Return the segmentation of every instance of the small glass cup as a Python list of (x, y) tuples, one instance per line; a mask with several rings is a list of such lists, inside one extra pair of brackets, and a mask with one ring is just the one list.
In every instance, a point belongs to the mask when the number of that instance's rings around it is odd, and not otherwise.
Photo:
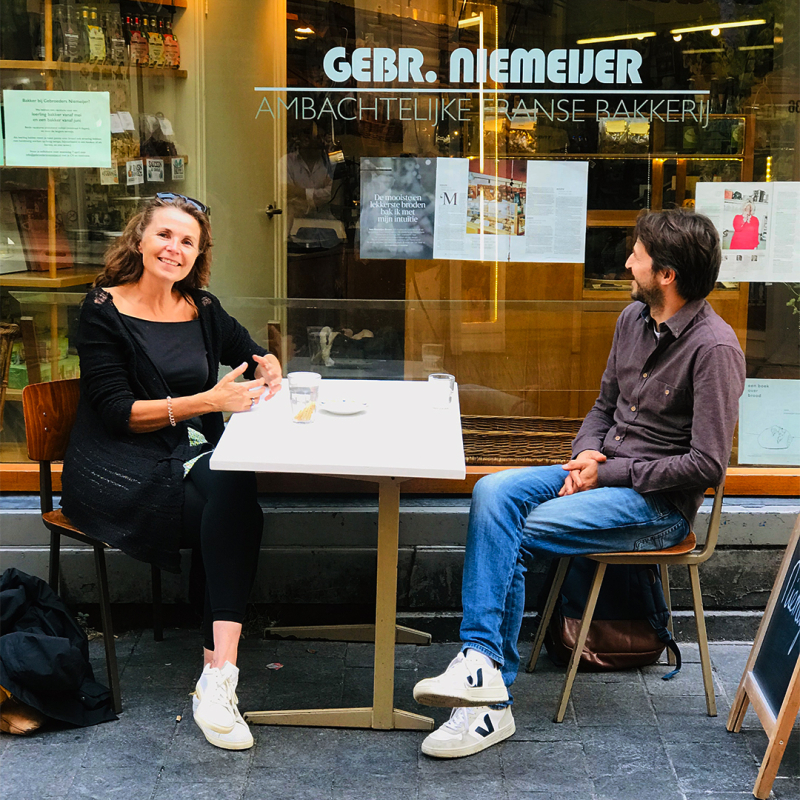
[(313, 422), (316, 415), (319, 389), (322, 378), (318, 373), (310, 372), (294, 372), (287, 375), (292, 416), (294, 422), (304, 424)]
[(455, 385), (455, 379), (453, 375), (444, 373), (435, 373), (428, 376), (429, 394), (430, 394), (433, 407), (437, 409), (448, 409), (452, 400), (452, 395)]

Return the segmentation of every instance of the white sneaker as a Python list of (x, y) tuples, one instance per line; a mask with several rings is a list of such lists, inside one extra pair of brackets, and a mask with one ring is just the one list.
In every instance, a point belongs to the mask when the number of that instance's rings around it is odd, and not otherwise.
[(503, 703), (508, 701), (508, 691), (503, 682), (500, 669), (495, 666), (488, 667), (484, 660), (467, 657), (462, 651), (450, 664), (444, 673), (436, 677), (422, 680), (415, 685), (413, 693), (414, 699), (420, 704), (438, 707), (460, 707), (483, 706)]
[[(253, 746), (254, 740), (247, 724), (239, 712), (238, 707), (234, 704), (234, 709), (236, 721), (231, 732), (226, 734), (221, 734), (206, 727), (199, 722), (197, 723), (209, 743), (222, 749), (235, 750), (245, 750)], [(193, 692), (192, 707), (197, 722), (196, 711), (201, 700)]]
[(474, 754), (510, 737), (516, 730), (510, 706), (495, 710), (486, 706), (470, 708), (454, 708), (449, 720), (424, 740), (421, 749), (424, 754), (440, 758), (457, 758)]
[(235, 692), (238, 681), (239, 669), (226, 661), (221, 669), (206, 665), (196, 685), (195, 694), (199, 702), (194, 710), (194, 720), (203, 730), (207, 729), (222, 734), (230, 734), (236, 725), (236, 705), (238, 701)]

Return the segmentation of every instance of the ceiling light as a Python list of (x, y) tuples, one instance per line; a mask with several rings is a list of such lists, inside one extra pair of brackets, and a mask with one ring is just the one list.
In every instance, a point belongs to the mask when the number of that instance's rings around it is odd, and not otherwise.
[(720, 35), (720, 28), (718, 27), (713, 27), (710, 32), (712, 36), (716, 37)]
[(637, 33), (633, 33), (576, 40), (578, 44), (587, 44), (617, 41), (622, 41), (634, 39), (642, 40), (648, 38), (656, 36), (656, 32), (641, 32)]
[(681, 33), (673, 36), (673, 40), (676, 42), (677, 42), (681, 41), (682, 37)]
[(751, 46), (742, 46), (737, 48), (738, 50), (745, 51), (757, 50), (774, 49), (774, 45), (755, 45)]
[(684, 54), (696, 54), (713, 53), (717, 53), (724, 52), (724, 48), (706, 48), (704, 49), (690, 49), (681, 51)]
[(312, 35), (316, 32), (309, 26), (305, 26), (307, 27), (296, 28), (295, 33)]
[(672, 29), (669, 33), (676, 34), (703, 31), (712, 31), (716, 29), (734, 28), (757, 25), (766, 24), (766, 19), (757, 19), (735, 22), (720, 22), (711, 24)]

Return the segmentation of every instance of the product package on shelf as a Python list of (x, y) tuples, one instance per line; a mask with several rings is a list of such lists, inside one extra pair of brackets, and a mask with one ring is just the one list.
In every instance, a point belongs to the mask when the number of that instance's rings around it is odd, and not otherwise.
[[(11, 193), (16, 218), (22, 239), (23, 249), (28, 269), (32, 271), (49, 271), (51, 258), (49, 234), (47, 190), (16, 190)], [(65, 235), (63, 224), (57, 224), (54, 259), (58, 269), (71, 268), (73, 264), (73, 257)]]
[(173, 139), (174, 131), (170, 121), (161, 111), (156, 114), (142, 114), (140, 118), (140, 137), (141, 145), (140, 150), (142, 156), (165, 157), (178, 156), (178, 151)]

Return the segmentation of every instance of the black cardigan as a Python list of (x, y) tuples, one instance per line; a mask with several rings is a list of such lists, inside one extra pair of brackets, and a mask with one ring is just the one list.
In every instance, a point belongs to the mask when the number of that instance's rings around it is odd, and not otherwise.
[[(170, 393), (161, 374), (126, 326), (109, 293), (102, 288), (91, 290), (83, 302), (77, 338), (81, 376), (80, 401), (63, 467), (61, 507), (68, 518), (86, 533), (137, 558), (173, 572), (179, 572), (179, 545), (183, 504), (183, 463), (190, 455), (186, 422), (147, 433), (132, 433), (129, 428), (130, 409), (136, 400), (164, 399)], [(209, 373), (205, 390), (216, 385), (220, 363), (233, 367), (245, 362), (249, 364), (245, 377), (252, 380), (256, 365), (251, 356), (268, 352), (252, 340), (246, 330), (223, 310), (217, 298), (205, 291), (190, 291), (199, 315), (208, 359)], [(204, 436), (215, 445), (224, 431), (222, 413), (209, 413), (202, 417)]]

